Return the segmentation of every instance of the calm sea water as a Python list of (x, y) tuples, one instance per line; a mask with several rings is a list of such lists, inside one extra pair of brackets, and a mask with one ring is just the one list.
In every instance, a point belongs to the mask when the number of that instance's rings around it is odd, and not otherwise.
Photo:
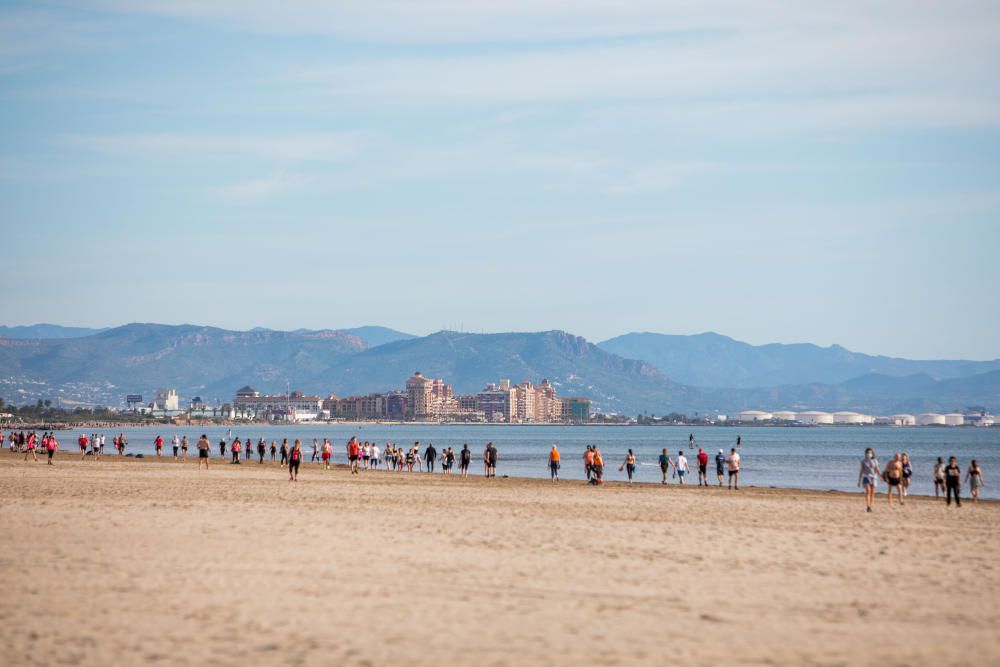
[[(914, 470), (911, 492), (933, 494), (932, 467), (937, 457), (957, 456), (963, 475), (971, 459), (977, 459), (987, 481), (981, 497), (1000, 498), (1000, 428), (884, 428), (878, 427), (754, 428), (714, 427), (426, 425), (408, 424), (404, 425), (339, 425), (239, 426), (231, 428), (234, 437), (273, 440), (301, 438), (308, 462), (313, 438), (330, 438), (334, 444), (334, 463), (345, 463), (345, 444), (351, 435), (383, 445), (388, 441), (404, 446), (419, 440), (424, 448), (431, 441), (439, 451), (449, 446), (458, 451), (467, 442), (474, 453), (472, 471), (481, 474), (481, 455), (487, 441), (493, 441), (500, 451), (499, 476), (548, 477), (547, 456), (551, 444), (557, 443), (562, 454), (562, 477), (583, 480), (582, 455), (587, 444), (598, 444), (605, 458), (607, 480), (626, 479), (617, 469), (630, 447), (638, 457), (637, 482), (658, 482), (661, 478), (656, 458), (665, 446), (673, 457), (682, 449), (694, 469), (696, 449), (688, 449), (688, 434), (710, 454), (709, 477), (714, 480), (714, 454), (721, 448), (727, 452), (742, 435), (743, 485), (789, 487), (825, 490), (857, 491), (858, 464), (866, 447), (872, 447), (883, 466), (896, 451), (909, 453)], [(188, 436), (192, 447), (201, 433), (206, 433), (213, 444), (213, 457), (218, 455), (216, 444), (230, 427), (191, 428), (151, 427), (124, 429), (129, 444), (126, 453), (153, 454), (153, 439), (161, 434), (168, 454), (172, 435)], [(72, 452), (79, 430), (59, 433), (64, 448)], [(111, 449), (112, 431), (107, 431), (106, 452)]]

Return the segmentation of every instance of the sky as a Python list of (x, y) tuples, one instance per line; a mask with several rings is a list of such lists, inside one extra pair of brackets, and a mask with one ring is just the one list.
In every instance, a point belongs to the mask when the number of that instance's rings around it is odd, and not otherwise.
[(421, 335), (445, 328), (474, 332), (565, 330), (597, 341), (632, 330), (682, 334), (714, 331), (753, 343), (807, 342), (912, 358), (1000, 358), (1000, 4), (993, 2), (669, 2), (662, 0), (455, 0), (334, 2), (81, 0), (0, 3), (0, 234), (3, 260), (0, 323), (106, 326), (136, 321), (285, 329), (386, 325)]

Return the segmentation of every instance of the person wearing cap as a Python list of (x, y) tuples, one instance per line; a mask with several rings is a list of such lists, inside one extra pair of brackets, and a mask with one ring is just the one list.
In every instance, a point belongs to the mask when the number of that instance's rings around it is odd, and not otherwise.
[(719, 449), (715, 459), (718, 484), (721, 488), (723, 484), (723, 480), (726, 458), (723, 449)]

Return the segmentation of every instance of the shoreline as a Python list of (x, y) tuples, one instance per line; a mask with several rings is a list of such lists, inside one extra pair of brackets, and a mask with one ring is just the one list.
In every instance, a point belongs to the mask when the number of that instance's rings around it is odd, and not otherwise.
[[(502, 483), (531, 487), (557, 488), (574, 487), (592, 488), (599, 493), (601, 488), (686, 491), (692, 489), (744, 496), (795, 496), (838, 497), (857, 499), (864, 491), (823, 490), (794, 487), (741, 485), (739, 490), (729, 490), (726, 485), (711, 484), (704, 487), (693, 484), (680, 485), (675, 481), (665, 485), (656, 482), (636, 481), (631, 484), (621, 480), (606, 480), (599, 488), (582, 480), (567, 478), (554, 482), (546, 478), (497, 474), (496, 478), (488, 479), (481, 473), (471, 472), (465, 479), (456, 474), (446, 475), (439, 471), (433, 473), (421, 472), (390, 471), (381, 466), (376, 470), (360, 470), (359, 479), (363, 480), (370, 475), (377, 475), (379, 479), (399, 479), (432, 481), (440, 479), (468, 484), (479, 481), (487, 485)], [(70, 449), (56, 453), (54, 467), (70, 465), (95, 466), (120, 463), (128, 465), (147, 464), (154, 466), (197, 466), (198, 455), (188, 456), (187, 462), (170, 456), (132, 455), (120, 456), (113, 452), (103, 455), (98, 461), (89, 455), (83, 460)], [(255, 459), (236, 464), (230, 463), (230, 456), (220, 457), (213, 453), (209, 458), (209, 470), (220, 467), (236, 470), (279, 471), (287, 475), (288, 466), (265, 459), (261, 465)], [(39, 453), (38, 461), (23, 461), (24, 453), (14, 453), (5, 448), (0, 454), (0, 462), (19, 460), (24, 464), (47, 466), (45, 453)], [(303, 462), (300, 473), (302, 480), (319, 481), (310, 471), (324, 473), (322, 462)], [(925, 494), (911, 493), (905, 499), (944, 502), (944, 498)], [(338, 473), (348, 473), (349, 464), (341, 462), (333, 462), (330, 467)], [(876, 503), (884, 499), (886, 486), (881, 482), (876, 492)], [(980, 498), (975, 504), (1000, 504), (1000, 499)], [(962, 497), (963, 503), (974, 504), (970, 497), (966, 495)]]

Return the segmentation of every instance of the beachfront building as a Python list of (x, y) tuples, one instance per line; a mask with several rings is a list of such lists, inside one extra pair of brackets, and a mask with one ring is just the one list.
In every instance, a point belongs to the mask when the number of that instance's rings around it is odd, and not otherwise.
[(833, 414), (833, 423), (843, 425), (857, 425), (870, 424), (874, 423), (874, 419), (872, 416), (849, 411), (842, 411)]
[(800, 424), (811, 425), (832, 425), (834, 422), (833, 415), (829, 413), (821, 411), (805, 411), (797, 413), (797, 420)]
[(578, 396), (571, 397), (562, 397), (558, 398), (559, 410), (559, 421), (567, 423), (585, 423), (590, 420), (591, 412), (591, 402), (589, 398)]
[(458, 403), (453, 394), (451, 385), (445, 384), (443, 380), (424, 377), (418, 370), (406, 383), (407, 407), (407, 417), (418, 421), (447, 419), (455, 415), (458, 411)]
[(319, 417), (323, 409), (323, 399), (318, 396), (310, 396), (297, 391), (282, 395), (262, 395), (250, 386), (243, 386), (236, 394), (233, 405), (233, 413), (236, 418), (272, 421), (312, 421)]
[(933, 413), (922, 413), (916, 417), (917, 425), (923, 426), (940, 425), (945, 425), (945, 419), (944, 415)]
[(797, 417), (797, 413), (792, 411), (776, 411), (772, 413), (772, 418), (774, 421), (785, 422), (791, 422), (796, 421)]
[(965, 418), (964, 414), (956, 413), (951, 413), (944, 415), (945, 421), (945, 425), (950, 426), (963, 426), (965, 423)]
[(509, 380), (503, 379), (498, 385), (493, 383), (486, 385), (484, 389), (475, 395), (475, 409), (482, 412), (485, 420), (489, 422), (510, 422), (513, 408), (516, 403), (516, 397)]
[(171, 412), (179, 410), (179, 397), (175, 389), (157, 389), (153, 403), (150, 407), (155, 411), (169, 411)]
[(771, 420), (773, 416), (772, 413), (756, 410), (748, 410), (738, 412), (730, 416), (730, 420), (742, 422), (748, 422), (767, 421)]

